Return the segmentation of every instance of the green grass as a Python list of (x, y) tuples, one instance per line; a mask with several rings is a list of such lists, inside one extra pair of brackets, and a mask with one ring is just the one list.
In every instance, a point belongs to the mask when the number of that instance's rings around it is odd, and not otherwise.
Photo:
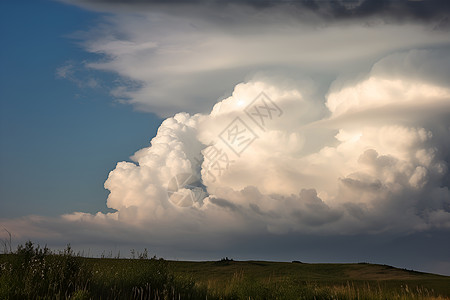
[(36, 247), (30, 242), (11, 254), (0, 255), (0, 299), (381, 299), (450, 299), (450, 277), (399, 269), (384, 265), (364, 264), (313, 264), (257, 261), (237, 261), (199, 262), (169, 261), (154, 258), (148, 259), (132, 259), (88, 258), (75, 256), (69, 246), (65, 251), (58, 253)]
[(389, 266), (369, 264), (312, 264), (277, 262), (251, 261), (229, 261), (227, 262), (169, 262), (170, 267), (175, 276), (191, 278), (197, 286), (206, 288), (210, 294), (219, 297), (225, 295), (235, 299), (264, 299), (446, 299), (450, 299), (450, 277), (398, 269)]

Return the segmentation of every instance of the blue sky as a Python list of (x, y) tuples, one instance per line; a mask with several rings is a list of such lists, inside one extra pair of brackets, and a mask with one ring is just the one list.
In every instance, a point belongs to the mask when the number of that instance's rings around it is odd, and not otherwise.
[[(443, 0), (411, 1), (340, 0), (336, 1), (283, 1), (257, 0), (237, 1), (205, 0), (168, 2), (131, 0), (44, 0), (0, 2), (1, 39), (0, 56), (0, 226), (10, 231), (16, 244), (29, 240), (58, 248), (70, 243), (76, 250), (91, 249), (93, 253), (144, 248), (164, 258), (206, 260), (228, 256), (237, 259), (298, 260), (310, 262), (374, 262), (450, 275), (450, 260), (450, 84), (450, 3)], [(249, 135), (233, 139), (240, 123), (253, 140), (235, 151), (236, 141), (245, 142)]]
[(79, 76), (92, 76), (102, 83), (98, 88), (80, 87), (71, 81), (60, 78), (56, 75), (57, 69), (72, 61), (80, 63), (96, 57), (82, 49), (75, 39), (70, 37), (76, 31), (89, 28), (100, 15), (75, 7), (51, 1), (4, 1), (0, 3), (2, 45), (0, 49), (0, 94), (1, 104), (0, 115), (1, 145), (0, 149), (1, 169), (0, 189), (1, 193), (0, 217), (17, 217), (31, 214), (53, 216), (78, 210), (90, 212), (107, 211), (105, 204), (107, 192), (102, 186), (108, 174), (119, 160), (127, 160), (130, 155), (147, 144), (156, 131), (160, 119), (151, 114), (136, 112), (129, 106), (113, 103), (107, 87), (115, 78), (106, 73), (85, 71)]

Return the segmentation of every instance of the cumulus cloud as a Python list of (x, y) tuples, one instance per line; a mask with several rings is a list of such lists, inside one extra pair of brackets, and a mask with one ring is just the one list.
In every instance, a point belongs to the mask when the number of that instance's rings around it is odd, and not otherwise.
[[(428, 72), (427, 66), (437, 64), (436, 59), (448, 63), (448, 53), (428, 50), (414, 51), (392, 54), (377, 62), (370, 72), (356, 80), (334, 82), (324, 103), (312, 97), (308, 80), (280, 83), (279, 78), (261, 77), (237, 85), (231, 95), (215, 105), (209, 114), (179, 113), (163, 122), (149, 146), (138, 151), (131, 157), (133, 162), (119, 162), (104, 184), (110, 192), (106, 205), (116, 212), (104, 214), (73, 213), (63, 216), (61, 220), (70, 223), (84, 222), (96, 226), (128, 226), (158, 239), (181, 236), (211, 236), (220, 232), (227, 235), (240, 234), (285, 234), (289, 233), (316, 234), (408, 233), (450, 228), (450, 195), (448, 150), (450, 146), (450, 94), (448, 86)], [(414, 75), (411, 71), (419, 59), (421, 68)], [(425, 79), (419, 82), (419, 75)]]
[(78, 212), (55, 218), (35, 217), (1, 221), (21, 237), (29, 236), (56, 239), (66, 236), (85, 241), (115, 243), (127, 243), (139, 240), (150, 241), (154, 247), (182, 249), (195, 252), (199, 244), (204, 252), (231, 247), (238, 240), (254, 237), (253, 242), (258, 243), (258, 237), (271, 240), (279, 236), (308, 239), (314, 236), (358, 236), (368, 234), (376, 236), (418, 236), (422, 232), (440, 231), (443, 235), (450, 230), (450, 184), (449, 177), (450, 95), (448, 83), (440, 77), (448, 72), (449, 53), (439, 50), (412, 50), (389, 55), (377, 62), (367, 74), (351, 79), (339, 79), (331, 84), (323, 102), (317, 95), (313, 81), (305, 77), (301, 80), (282, 79), (278, 76), (259, 75), (236, 86), (230, 96), (220, 101), (206, 114), (178, 113), (164, 120), (149, 146), (138, 151), (131, 157), (133, 162), (119, 162), (106, 181), (104, 187), (110, 191), (106, 205), (115, 212), (91, 214)]
[[(210, 224), (206, 227), (233, 231), (238, 223), (240, 232), (254, 227), (271, 232), (331, 232), (350, 233), (370, 231), (411, 231), (446, 227), (450, 216), (448, 205), (450, 200), (449, 185), (445, 181), (448, 171), (449, 124), (445, 121), (450, 114), (450, 93), (447, 87), (437, 83), (417, 83), (417, 78), (410, 78), (409, 70), (400, 71), (403, 62), (418, 56), (427, 58), (433, 64), (433, 51), (395, 53), (399, 71), (395, 76), (382, 76), (384, 68), (392, 68), (393, 57), (389, 56), (377, 63), (369, 74), (356, 83), (332, 89), (324, 104), (302, 95), (301, 86), (281, 87), (271, 84), (268, 77), (265, 81), (253, 80), (236, 86), (231, 96), (217, 103), (209, 114), (195, 114), (179, 113), (163, 122), (150, 146), (137, 152), (133, 157), (134, 163), (122, 162), (111, 172), (104, 186), (110, 190), (108, 206), (118, 211), (111, 215), (125, 222), (159, 225), (166, 220)], [(180, 193), (167, 194), (169, 181), (178, 174), (193, 174), (189, 189), (181, 186)], [(194, 193), (187, 208), (180, 208), (172, 197), (176, 195), (183, 198)], [(434, 120), (417, 118), (416, 113), (406, 110), (413, 104)], [(305, 147), (312, 138), (317, 145), (313, 149)], [(383, 114), (389, 111), (390, 121), (386, 122)], [(431, 108), (439, 106), (439, 114)]]

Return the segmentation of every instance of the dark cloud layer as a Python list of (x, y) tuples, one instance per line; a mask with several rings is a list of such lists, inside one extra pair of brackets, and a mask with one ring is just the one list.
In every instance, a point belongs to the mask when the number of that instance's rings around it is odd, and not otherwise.
[(436, 20), (440, 20), (444, 23), (448, 23), (448, 18), (450, 11), (450, 2), (443, 0), (332, 0), (328, 1), (320, 0), (289, 0), (285, 1), (267, 0), (230, 0), (226, 1), (220, 0), (171, 0), (167, 1), (159, 0), (84, 0), (80, 1), (68, 0), (61, 0), (72, 4), (85, 5), (98, 8), (117, 7), (131, 7), (135, 6), (139, 7), (146, 6), (156, 9), (163, 9), (181, 5), (185, 7), (192, 6), (199, 6), (211, 8), (223, 8), (229, 6), (246, 6), (254, 8), (258, 10), (264, 10), (283, 7), (294, 16), (303, 17), (306, 13), (311, 12), (325, 18), (338, 20), (343, 19), (352, 19), (365, 18), (374, 16), (394, 21), (417, 20), (425, 21)]
[[(220, 233), (209, 235), (206, 242), (199, 237), (194, 232), (183, 238), (175, 239), (164, 239), (156, 237), (151, 231), (122, 226), (116, 223), (106, 223), (101, 226), (94, 226), (90, 223), (78, 222), (74, 224), (65, 222), (60, 219), (40, 218), (35, 217), (21, 220), (30, 230), (33, 241), (42, 245), (46, 244), (53, 249), (64, 248), (67, 243), (71, 243), (75, 250), (96, 256), (111, 251), (116, 254), (120, 251), (122, 256), (128, 257), (131, 249), (139, 250), (146, 248), (153, 254), (169, 259), (216, 260), (226, 256), (239, 260), (253, 259), (287, 261), (298, 260), (304, 262), (366, 262), (392, 265), (398, 267), (450, 275), (449, 270), (448, 254), (450, 250), (450, 241), (447, 230), (433, 230), (406, 235), (384, 234), (330, 235), (325, 234), (321, 235), (302, 234), (293, 232), (277, 235), (259, 232), (251, 233), (236, 233), (232, 235)], [(13, 230), (14, 246), (26, 242), (26, 237), (17, 237)], [(4, 231), (0, 238), (6, 238)]]

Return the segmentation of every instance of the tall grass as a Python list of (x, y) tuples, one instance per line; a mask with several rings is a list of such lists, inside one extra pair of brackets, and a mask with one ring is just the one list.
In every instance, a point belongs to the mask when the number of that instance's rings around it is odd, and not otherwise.
[(47, 248), (34, 247), (33, 243), (27, 242), (24, 246), (20, 245), (15, 253), (6, 254), (1, 261), (0, 268), (0, 299), (24, 299), (37, 298), (49, 295), (58, 298), (67, 298), (76, 291), (84, 289), (89, 282), (89, 272), (87, 266), (84, 265), (80, 257), (75, 257), (69, 245), (65, 250), (57, 255), (53, 253)]
[(259, 282), (246, 277), (241, 272), (237, 272), (229, 282), (222, 282), (210, 280), (204, 284), (208, 292), (208, 299), (246, 299), (250, 300), (269, 299), (327, 300), (388, 300), (442, 300), (450, 298), (438, 295), (434, 291), (421, 287), (409, 288), (408, 285), (402, 285), (394, 289), (383, 286), (379, 283), (372, 284), (368, 283), (358, 283), (348, 282), (344, 284), (332, 284), (324, 282), (299, 282), (286, 278), (282, 280)]
[(204, 299), (207, 295), (199, 289), (194, 288), (194, 282), (186, 280), (178, 281), (168, 270), (166, 260), (156, 258), (135, 260), (121, 259), (99, 259), (87, 258), (75, 255), (70, 246), (63, 251), (56, 253), (52, 252), (47, 248), (41, 248), (28, 241), (24, 246), (20, 245), (14, 253), (0, 255), (0, 299), (200, 299)]

